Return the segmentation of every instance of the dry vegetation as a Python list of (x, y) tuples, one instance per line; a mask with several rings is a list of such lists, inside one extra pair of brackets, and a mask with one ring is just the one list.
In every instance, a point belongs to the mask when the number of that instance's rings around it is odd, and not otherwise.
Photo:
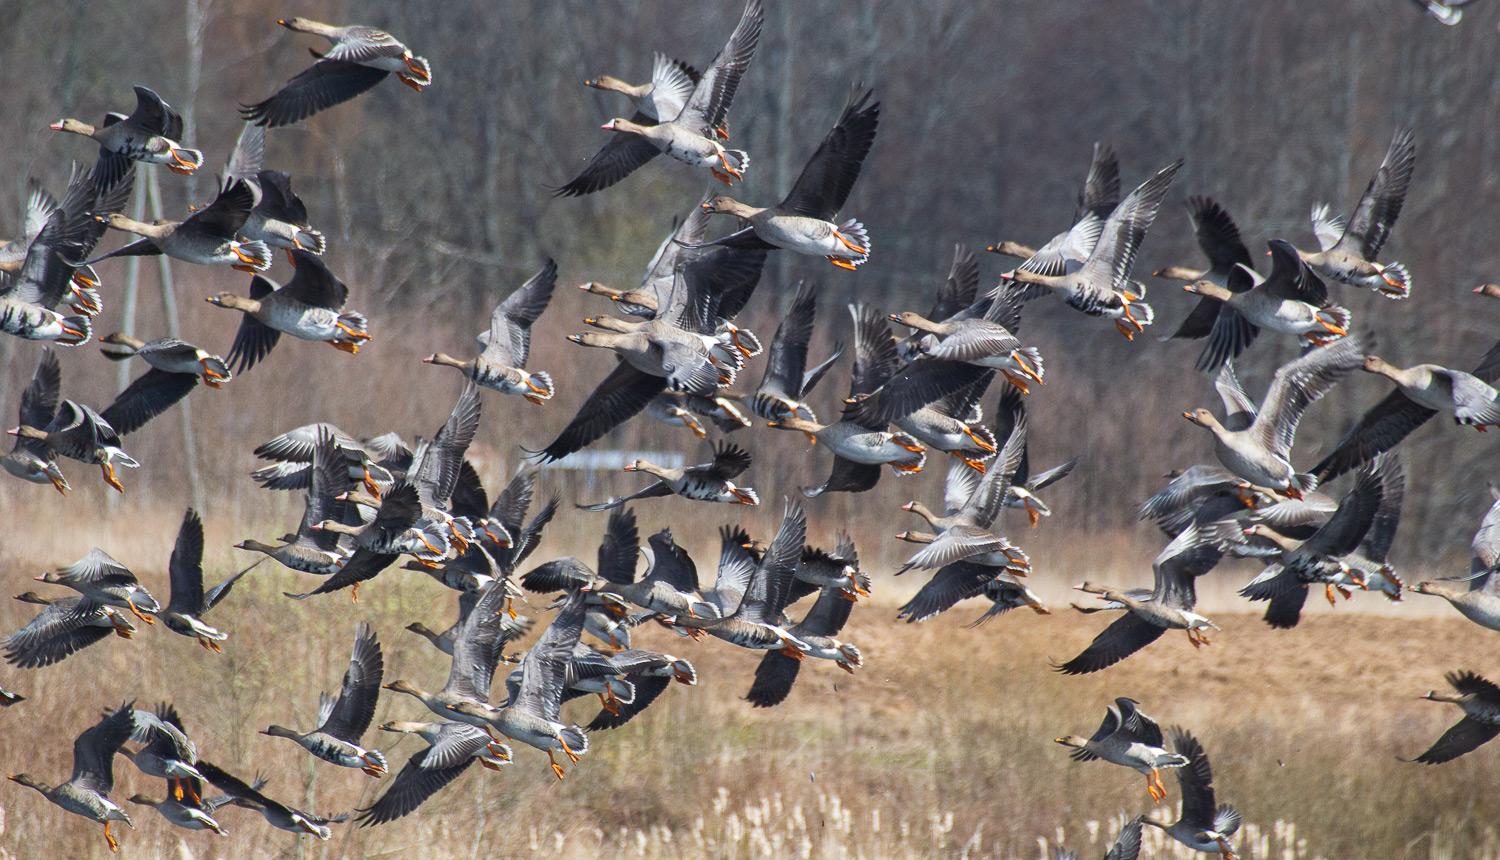
[[(1076, 566), (1053, 564), (1039, 585), (1057, 615), (1014, 613), (975, 631), (961, 627), (983, 607), (966, 605), (927, 625), (896, 624), (893, 609), (910, 584), (882, 577), (873, 603), (860, 606), (846, 632), (868, 655), (868, 666), (853, 678), (826, 665), (810, 665), (787, 704), (770, 712), (751, 709), (743, 700), (756, 658), (711, 639), (699, 645), (653, 628), (642, 639), (693, 660), (702, 678), (697, 688), (673, 687), (648, 714), (620, 731), (594, 734), (593, 750), (564, 783), (554, 781), (539, 754), (519, 748), (517, 762), (499, 775), (475, 768), (413, 817), (373, 831), (339, 826), (331, 842), (302, 844), (238, 809), (223, 812), (229, 839), (177, 831), (143, 808), (122, 856), (249, 857), (515, 856), (946, 857), (1035, 858), (1056, 842), (1099, 856), (1123, 817), (1152, 811), (1139, 777), (1109, 765), (1072, 763), (1050, 739), (1063, 732), (1092, 730), (1111, 696), (1134, 695), (1162, 722), (1192, 726), (1215, 761), (1221, 800), (1239, 805), (1251, 826), (1242, 842), (1246, 858), (1500, 857), (1492, 748), (1436, 769), (1405, 763), (1454, 719), (1455, 711), (1416, 700), (1450, 667), (1494, 667), (1500, 655), (1470, 624), (1413, 597), (1390, 619), (1360, 610), (1386, 608), (1373, 596), (1311, 615), (1297, 631), (1277, 633), (1219, 598), (1208, 601), (1225, 630), (1200, 654), (1175, 635), (1100, 676), (1067, 679), (1048, 670), (1048, 661), (1080, 650), (1101, 624), (1063, 610)], [(220, 612), (232, 639), (218, 657), (156, 628), (131, 641), (111, 640), (52, 669), (4, 676), (33, 700), (1, 713), (0, 770), (54, 776), (68, 772), (70, 738), (106, 705), (137, 696), (177, 701), (205, 756), (234, 770), (269, 774), (272, 794), (327, 814), (370, 802), (383, 783), (317, 763), (290, 744), (253, 734), (270, 721), (305, 723), (315, 710), (317, 689), (336, 685), (356, 618), (372, 619), (387, 651), (387, 675), (436, 686), (446, 674), (447, 659), (401, 627), (414, 620), (446, 624), (452, 601), (412, 574), (387, 573), (352, 605), (342, 596), (299, 604), (280, 597), (300, 576), (269, 563), (250, 575)], [(0, 795), (0, 856), (105, 856), (98, 830), (14, 788)], [(97, 539), (159, 588), (172, 530), (165, 518), (114, 520)], [(17, 547), (13, 581), (87, 549), (66, 536), (30, 536)], [(418, 702), (384, 697), (375, 719), (426, 719)], [(162, 789), (121, 761), (115, 796)], [(218, 549), (209, 560), (209, 581), (245, 562)], [(29, 610), (11, 600), (0, 606), (0, 627), (15, 628)], [(223, 548), (233, 537), (222, 518), (209, 519), (209, 545)], [(394, 765), (419, 747), (378, 737)], [(589, 550), (554, 533), (542, 555)], [(585, 723), (598, 708), (592, 700), (571, 704), (569, 715)], [(1211, 576), (1210, 593), (1249, 572), (1228, 570)], [(1158, 841), (1148, 841), (1149, 857), (1186, 857)], [(1114, 577), (1138, 581), (1129, 564), (1109, 565)], [(688, 542), (699, 557), (711, 557), (706, 539)], [(643, 526), (668, 509), (642, 508)]]

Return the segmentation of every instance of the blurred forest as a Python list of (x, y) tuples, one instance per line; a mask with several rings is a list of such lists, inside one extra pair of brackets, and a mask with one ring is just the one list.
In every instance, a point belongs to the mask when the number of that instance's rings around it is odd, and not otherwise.
[[(769, 2), (761, 47), (734, 105), (730, 131), (755, 160), (740, 195), (755, 203), (779, 200), (857, 82), (874, 86), (884, 108), (876, 147), (846, 211), (870, 226), (875, 257), (855, 275), (784, 253), (774, 257), (742, 322), (768, 341), (799, 277), (824, 281), (815, 356), (848, 334), (847, 301), (869, 301), (888, 311), (926, 308), (957, 242), (977, 248), (1003, 237), (1037, 244), (1067, 226), (1093, 141), (1110, 141), (1120, 153), (1127, 190), (1179, 155), (1187, 160), (1136, 267), (1153, 288), (1159, 337), (1169, 333), (1193, 303), (1175, 284), (1146, 277), (1158, 266), (1199, 261), (1181, 199), (1203, 193), (1227, 205), (1256, 254), (1272, 236), (1310, 245), (1307, 210), (1323, 199), (1347, 212), (1377, 165), (1396, 126), (1415, 126), (1419, 153), (1413, 189), (1384, 257), (1409, 264), (1416, 286), (1404, 304), (1331, 286), (1388, 360), (1471, 366), (1500, 333), (1500, 307), (1467, 292), (1500, 272), (1493, 225), (1500, 212), (1500, 75), (1494, 74), (1499, 8), (1477, 5), (1459, 28), (1442, 28), (1406, 1), (1124, 0), (1101, 2), (926, 0)], [(289, 527), (300, 503), (253, 489), (249, 449), (272, 434), (312, 420), (331, 420), (355, 434), (434, 432), (459, 388), (458, 375), (417, 362), (433, 350), (465, 353), (494, 303), (553, 255), (562, 267), (557, 297), (537, 326), (532, 365), (558, 377), (560, 397), (543, 408), (489, 394), (477, 452), (493, 485), (517, 461), (517, 445), (544, 445), (608, 369), (608, 359), (562, 341), (600, 302), (571, 288), (588, 280), (633, 287), (657, 243), (703, 191), (698, 174), (661, 161), (608, 191), (575, 200), (550, 197), (605, 138), (598, 124), (627, 109), (622, 98), (580, 86), (599, 73), (644, 80), (654, 49), (702, 66), (738, 18), (741, 0), (360, 2), (228, 0), (3, 0), (0, 51), (13, 75), (0, 97), (0, 229), (14, 234), (29, 177), (60, 191), (72, 160), (93, 161), (92, 145), (47, 131), (49, 121), (130, 109), (132, 83), (150, 85), (184, 114), (187, 144), (204, 149), (208, 166), (195, 178), (160, 176), (169, 215), (206, 199), (240, 128), (235, 106), (261, 99), (306, 65), (316, 41), (275, 27), (278, 15), (382, 25), (432, 62), (436, 84), (419, 95), (392, 84), (269, 137), (267, 166), (288, 171), (330, 245), (328, 263), (352, 288), (351, 306), (368, 314), (375, 340), (355, 359), (314, 343), (284, 342), (269, 361), (222, 390), (189, 397), (199, 467), (214, 519), (239, 521), (284, 504)], [(1212, 460), (1208, 435), (1177, 416), (1211, 400), (1211, 384), (1191, 369), (1198, 343), (1125, 342), (1105, 321), (1084, 319), (1055, 302), (1029, 306), (1022, 335), (1047, 356), (1048, 384), (1030, 397), (1035, 464), (1082, 456), (1082, 472), (1052, 493), (1056, 527), (1099, 533), (1135, 528), (1135, 507), (1169, 469)], [(1495, 440), (1434, 420), (1403, 447), (1413, 484), (1397, 564), (1461, 554), (1484, 506)], [(126, 441), (144, 467), (124, 476), (132, 501), (165, 511), (186, 507), (181, 422), (169, 414)], [(759, 458), (749, 478), (766, 500), (822, 479), (829, 458), (796, 435), (753, 429), (736, 434)], [(239, 317), (203, 303), (209, 293), (245, 289), (246, 275), (173, 264), (184, 337), (226, 353)], [(816, 534), (874, 509), (890, 513), (867, 526), (883, 534), (914, 493), (937, 498), (945, 463), (932, 460), (925, 478), (883, 481), (872, 495), (819, 498), (811, 510)], [(1298, 437), (1297, 462), (1308, 467), (1387, 385), (1360, 373), (1313, 410)], [(55, 501), (50, 487), (0, 482), (0, 508), (27, 524), (26, 510), (67, 512), (105, 497), (94, 473), (74, 465), (75, 498)], [(62, 353), (65, 395), (102, 406), (119, 383), (93, 344)], [(41, 347), (9, 338), (0, 343), (0, 409), (11, 416)], [(700, 451), (686, 434), (641, 417), (601, 444)], [(1257, 397), (1291, 340), (1263, 337), (1242, 360), (1240, 373)], [(154, 264), (143, 265), (136, 335), (164, 335)], [(96, 333), (118, 327), (125, 262), (104, 263), (106, 307)], [(812, 399), (830, 413), (847, 376), (838, 369)], [(551, 482), (571, 502), (587, 492), (575, 474)], [(599, 496), (637, 483), (611, 474), (586, 493)], [(1012, 262), (983, 259), (986, 285)], [(1144, 567), (1156, 538), (1125, 561)], [(773, 503), (757, 514), (762, 529), (780, 508)], [(280, 259), (272, 278), (291, 277)]]

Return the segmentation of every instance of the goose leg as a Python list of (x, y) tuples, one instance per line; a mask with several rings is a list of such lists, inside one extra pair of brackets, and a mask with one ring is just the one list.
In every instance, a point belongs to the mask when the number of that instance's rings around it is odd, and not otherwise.
[(1027, 514), (1030, 523), (1030, 527), (1035, 528), (1038, 526), (1041, 517), (1030, 498), (1022, 498), (1023, 507)]
[(839, 230), (835, 230), (833, 235), (843, 246), (856, 255), (863, 255), (867, 253), (867, 249), (860, 246), (854, 243)]
[(154, 625), (156, 622), (155, 618), (142, 613), (127, 596), (126, 601), (129, 610), (135, 615), (144, 623), (148, 625)]
[(225, 377), (208, 366), (207, 358), (199, 361), (201, 369), (201, 377), (204, 384), (209, 387), (214, 388), (221, 388)]
[(370, 473), (368, 467), (364, 467), (362, 482), (366, 490), (377, 500), (381, 499), (381, 494), (377, 485)]
[(962, 432), (982, 450), (987, 453), (994, 453), (997, 447), (981, 436), (967, 423), (962, 426)]
[(119, 844), (110, 831), (110, 826), (111, 822), (107, 821), (104, 824), (104, 835), (106, 839), (110, 852), (118, 852), (119, 848)]
[(185, 792), (187, 798), (192, 805), (202, 807), (202, 797), (196, 790), (192, 784), (192, 780), (178, 780), (178, 786), (179, 790)]
[(1033, 368), (1028, 365), (1018, 350), (1013, 350), (1010, 356), (1011, 361), (1020, 369), (1021, 373), (1035, 381), (1040, 385), (1045, 384), (1042, 376)]
[(119, 480), (115, 470), (111, 462), (106, 461), (100, 464), (104, 481), (110, 486), (118, 492), (123, 493), (124, 489), (123, 485)]
[(827, 256), (828, 261), (837, 267), (850, 271), (855, 271), (858, 267), (854, 264), (841, 258), (833, 256)]
[(1008, 371), (1002, 369), (1001, 373), (1007, 381), (1024, 395), (1030, 395), (1030, 390), (1029, 385), (1023, 378)]
[(576, 763), (580, 760), (581, 755), (572, 750), (568, 745), (565, 739), (559, 734), (558, 739), (564, 753), (572, 763)]

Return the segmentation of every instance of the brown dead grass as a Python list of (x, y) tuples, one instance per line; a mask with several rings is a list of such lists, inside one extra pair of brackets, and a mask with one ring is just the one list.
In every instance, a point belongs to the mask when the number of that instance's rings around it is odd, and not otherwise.
[[(1076, 654), (1103, 624), (1101, 616), (1012, 614), (977, 631), (962, 628), (982, 607), (968, 606), (921, 626), (894, 622), (895, 597), (911, 585), (881, 580), (874, 603), (858, 607), (847, 633), (867, 654), (867, 667), (853, 678), (827, 665), (809, 665), (788, 703), (766, 712), (743, 702), (757, 658), (712, 639), (698, 645), (656, 628), (642, 634), (642, 643), (693, 659), (702, 680), (696, 689), (673, 687), (647, 715), (621, 730), (593, 734), (593, 749), (564, 783), (553, 780), (541, 755), (526, 748), (503, 774), (474, 769), (413, 817), (373, 831), (339, 826), (331, 843), (302, 845), (245, 811), (224, 810), (229, 839), (174, 830), (143, 808), (123, 857), (464, 857), (522, 854), (676, 856), (1032, 857), (1057, 840), (1097, 855), (1123, 816), (1153, 811), (1137, 775), (1103, 764), (1075, 764), (1050, 740), (1060, 733), (1091, 733), (1112, 696), (1132, 695), (1164, 723), (1191, 726), (1213, 756), (1222, 801), (1237, 804), (1255, 828), (1246, 857), (1496, 857), (1494, 748), (1436, 769), (1403, 763), (1437, 736), (1457, 712), (1416, 700), (1452, 667), (1492, 672), (1500, 657), (1490, 634), (1453, 616), (1386, 618), (1357, 611), (1380, 603), (1373, 597), (1310, 617), (1295, 632), (1272, 632), (1251, 615), (1217, 612), (1224, 631), (1199, 654), (1176, 634), (1100, 676), (1065, 678), (1049, 670), (1048, 661)], [(363, 590), (361, 600), (286, 601), (280, 591), (304, 587), (306, 579), (268, 563), (248, 577), (215, 619), (232, 634), (221, 656), (155, 627), (131, 641), (112, 640), (40, 673), (5, 669), (3, 682), (31, 699), (1, 713), (0, 769), (59, 780), (69, 772), (71, 739), (106, 707), (128, 699), (175, 701), (206, 757), (238, 772), (269, 774), (271, 795), (327, 813), (370, 803), (383, 783), (314, 761), (289, 743), (254, 733), (272, 720), (305, 727), (315, 713), (317, 691), (337, 686), (356, 619), (371, 619), (386, 649), (387, 676), (438, 687), (447, 673), (446, 658), (400, 627), (413, 620), (446, 625), (453, 600), (411, 574), (391, 572)], [(0, 792), (0, 847), (7, 856), (105, 856), (98, 830), (8, 782)], [(107, 524), (98, 541), (165, 592), (164, 561), (177, 520), (164, 514), (144, 529)], [(82, 554), (84, 545), (59, 553), (56, 538), (36, 533), (18, 542), (12, 587), (19, 592), (27, 575)], [(121, 761), (114, 797), (163, 790)], [(416, 702), (387, 695), (375, 719), (427, 719)], [(212, 548), (209, 582), (244, 561)], [(0, 625), (14, 630), (30, 608), (5, 600)], [(400, 764), (420, 743), (376, 740)], [(222, 521), (209, 520), (210, 548), (233, 542)], [(1040, 584), (1050, 599), (1062, 599), (1066, 581), (1055, 575)], [(597, 708), (586, 700), (570, 706), (569, 716), (585, 723)], [(711, 559), (706, 543), (693, 543), (695, 555)]]

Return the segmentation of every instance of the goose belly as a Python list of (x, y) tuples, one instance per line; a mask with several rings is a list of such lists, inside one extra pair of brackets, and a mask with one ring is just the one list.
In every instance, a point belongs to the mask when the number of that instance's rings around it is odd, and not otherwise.
[(821, 256), (840, 254), (847, 255), (847, 249), (835, 238), (836, 225), (830, 222), (804, 216), (780, 215), (754, 223), (755, 234), (760, 238), (773, 245), (802, 254)]

